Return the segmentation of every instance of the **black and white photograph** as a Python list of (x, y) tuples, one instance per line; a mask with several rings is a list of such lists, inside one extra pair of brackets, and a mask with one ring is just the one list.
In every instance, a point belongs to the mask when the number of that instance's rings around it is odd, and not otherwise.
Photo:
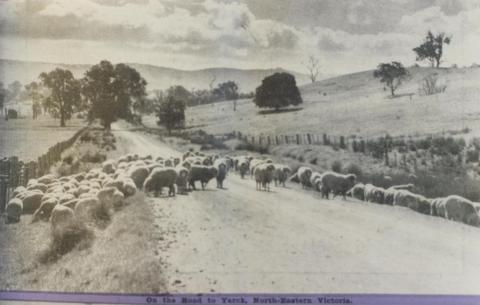
[[(0, 0), (0, 302), (36, 300), (20, 293), (38, 293), (38, 301), (108, 303), (110, 299), (80, 299), (89, 296), (143, 296), (146, 303), (175, 303), (171, 298), (158, 296), (192, 295), (179, 300), (184, 304), (213, 304), (206, 296), (238, 293), (239, 297), (219, 298), (214, 304), (289, 304), (298, 303), (355, 304), (355, 299), (339, 298), (343, 295), (424, 296), (450, 297), (467, 296), (472, 299), (443, 299), (444, 304), (477, 304), (480, 300), (480, 1), (473, 0)], [(306, 298), (317, 293), (338, 294), (338, 299)], [(249, 296), (244, 299), (239, 294), (258, 294), (270, 297)], [(399, 298), (395, 304), (415, 304)]]

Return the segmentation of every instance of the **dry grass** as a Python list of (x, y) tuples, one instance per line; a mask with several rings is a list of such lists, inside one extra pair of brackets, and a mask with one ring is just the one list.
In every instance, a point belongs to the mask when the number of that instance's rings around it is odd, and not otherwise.
[(2, 117), (0, 120), (0, 157), (18, 156), (22, 161), (34, 160), (43, 153), (47, 152), (50, 147), (61, 141), (66, 140), (74, 135), (74, 133), (83, 127), (85, 123), (81, 120), (75, 119), (67, 122), (67, 127), (61, 128), (58, 121), (46, 116), (42, 116), (38, 119), (33, 121), (30, 117), (26, 118), (6, 121)]
[[(48, 223), (29, 224), (28, 217), (23, 218), (19, 224), (9, 225), (0, 224), (0, 263), (0, 290), (7, 289), (71, 292), (101, 292), (138, 293), (156, 293), (165, 291), (165, 283), (162, 274), (161, 261), (156, 252), (157, 237), (153, 225), (153, 214), (141, 193), (129, 199), (129, 205), (115, 214), (109, 226), (102, 230), (94, 228), (95, 239), (90, 247), (83, 247), (80, 242), (68, 252), (47, 264), (43, 264), (38, 261), (39, 254), (49, 248), (50, 232), (50, 227)], [(60, 251), (66, 251), (70, 246)]]

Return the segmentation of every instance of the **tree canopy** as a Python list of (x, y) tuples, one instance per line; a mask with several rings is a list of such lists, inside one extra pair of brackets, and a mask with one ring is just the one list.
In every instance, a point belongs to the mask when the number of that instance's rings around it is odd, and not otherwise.
[(429, 30), (425, 38), (423, 43), (419, 46), (413, 49), (417, 56), (416, 60), (419, 61), (428, 60), (431, 64), (432, 67), (439, 67), (441, 63), (441, 59), (443, 55), (444, 44), (450, 44), (451, 40), (451, 37), (446, 36), (445, 33), (442, 33), (435, 35)]
[(255, 97), (253, 101), (259, 108), (273, 108), (277, 109), (291, 105), (297, 106), (303, 102), (298, 88), (296, 85), (295, 77), (288, 73), (276, 73), (263, 79), (261, 86), (257, 87)]
[(395, 90), (402, 84), (403, 80), (408, 77), (408, 72), (401, 63), (397, 62), (390, 63), (383, 63), (379, 64), (377, 68), (374, 72), (374, 78), (380, 78), (380, 82), (385, 83), (390, 89), (392, 96), (395, 96)]
[(157, 116), (159, 120), (157, 122), (158, 125), (163, 125), (168, 131), (171, 135), (171, 130), (175, 128), (183, 127), (185, 120), (185, 103), (181, 100), (171, 95), (169, 95), (166, 100), (160, 102), (157, 111)]
[(110, 128), (111, 123), (120, 118), (129, 120), (132, 119), (132, 105), (141, 101), (146, 96), (146, 85), (147, 83), (135, 69), (123, 64), (112, 65), (109, 61), (102, 61), (98, 64), (93, 66), (86, 72), (83, 80), (82, 93), (90, 105), (89, 118), (93, 119), (97, 118), (101, 120), (102, 124), (106, 129)]
[(79, 81), (75, 79), (71, 71), (58, 68), (48, 73), (41, 73), (40, 76), (41, 83), (45, 88), (49, 89), (49, 93), (43, 100), (43, 105), (46, 111), (56, 118), (60, 118), (60, 126), (64, 127), (67, 120), (71, 119), (72, 114), (79, 105), (81, 101), (80, 89), (80, 85)]

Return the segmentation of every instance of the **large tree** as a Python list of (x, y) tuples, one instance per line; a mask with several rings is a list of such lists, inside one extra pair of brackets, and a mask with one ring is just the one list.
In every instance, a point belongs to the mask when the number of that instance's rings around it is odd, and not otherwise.
[(213, 90), (213, 94), (220, 100), (233, 101), (233, 110), (236, 111), (236, 102), (239, 96), (238, 91), (238, 85), (233, 81), (228, 81), (226, 82), (221, 83)]
[(85, 73), (85, 77), (82, 81), (82, 93), (90, 105), (89, 116), (90, 119), (99, 118), (105, 129), (110, 129), (111, 123), (120, 118), (130, 120), (132, 116), (131, 108), (133, 103), (137, 102), (144, 98), (146, 94), (146, 82), (136, 70), (124, 64), (118, 64), (114, 66), (108, 61), (102, 61), (98, 64), (93, 66)]
[(431, 64), (432, 67), (439, 67), (441, 63), (441, 59), (444, 53), (443, 49), (445, 44), (450, 44), (451, 40), (451, 37), (446, 36), (445, 33), (442, 33), (435, 35), (430, 31), (428, 31), (427, 35), (424, 40), (424, 42), (419, 46), (413, 49), (416, 54), (416, 60), (419, 61), (428, 60)]
[(45, 88), (49, 89), (49, 93), (43, 100), (44, 107), (50, 114), (56, 118), (60, 118), (60, 126), (65, 127), (66, 121), (70, 119), (74, 111), (79, 105), (81, 101), (80, 89), (80, 85), (79, 81), (75, 79), (71, 71), (58, 68), (48, 73), (41, 73), (40, 76), (41, 83)]
[(408, 76), (408, 72), (401, 63), (397, 62), (390, 63), (383, 63), (379, 64), (377, 68), (374, 72), (374, 78), (380, 78), (380, 82), (385, 83), (390, 89), (392, 97), (395, 96), (395, 91), (402, 83)]
[(259, 108), (274, 108), (278, 110), (283, 107), (286, 107), (290, 105), (298, 105), (303, 102), (298, 88), (296, 85), (295, 77), (288, 73), (276, 73), (267, 77), (262, 81), (262, 85), (257, 88), (256, 91), (255, 97), (253, 101)]
[(171, 134), (171, 130), (175, 128), (183, 127), (185, 120), (185, 103), (171, 95), (170, 95), (164, 100), (159, 102), (159, 106), (157, 110), (157, 116), (159, 120), (157, 122), (158, 125), (163, 125), (167, 129), (169, 134)]

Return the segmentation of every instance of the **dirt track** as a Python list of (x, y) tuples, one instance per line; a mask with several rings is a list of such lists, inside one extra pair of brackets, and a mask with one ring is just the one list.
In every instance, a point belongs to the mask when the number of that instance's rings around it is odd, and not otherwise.
[[(169, 281), (169, 292), (331, 292), (461, 294), (478, 294), (480, 290), (480, 229), (416, 213), (407, 209), (384, 206), (349, 200), (321, 200), (315, 193), (291, 188), (275, 188), (269, 193), (256, 191), (254, 182), (249, 179), (242, 180), (235, 174), (230, 174), (225, 182), (226, 190), (216, 190), (214, 181), (210, 182), (207, 190), (169, 198), (150, 199), (157, 221), (157, 228), (163, 232), (164, 238), (157, 244), (166, 264), (166, 274)], [(123, 150), (142, 154), (163, 155), (179, 154), (152, 136), (127, 130), (116, 125), (114, 131)]]

